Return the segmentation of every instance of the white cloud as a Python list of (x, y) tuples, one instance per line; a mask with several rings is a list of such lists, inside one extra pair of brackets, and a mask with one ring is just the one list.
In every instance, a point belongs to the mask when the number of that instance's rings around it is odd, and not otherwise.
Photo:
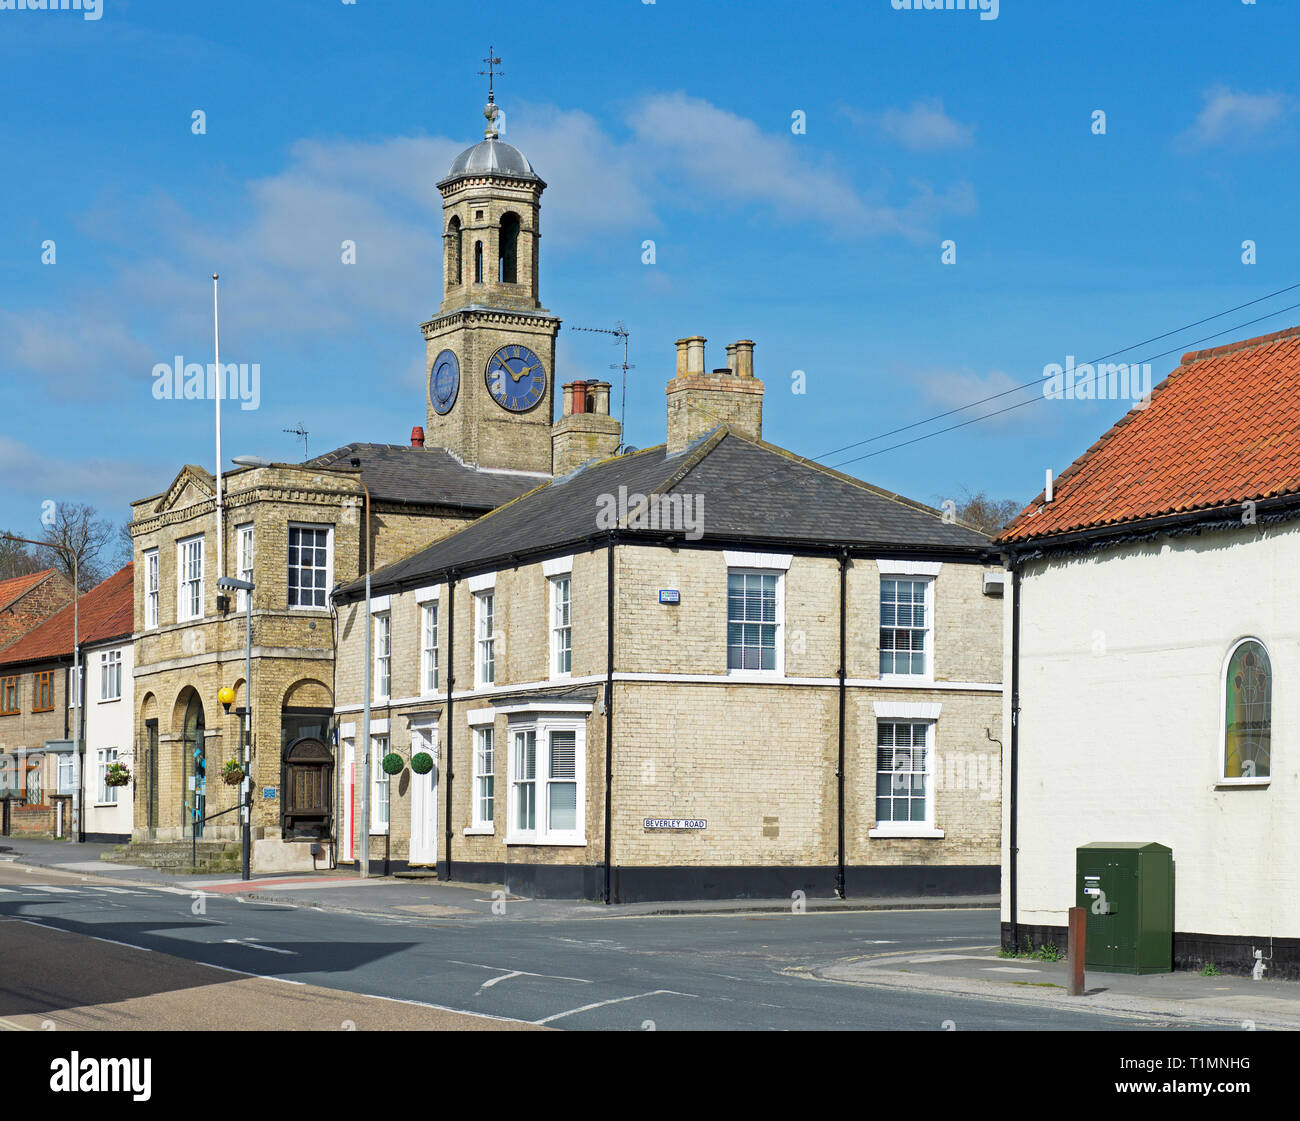
[(890, 108), (875, 116), (874, 121), (879, 130), (911, 151), (930, 151), (969, 147), (974, 143), (974, 126), (961, 124), (948, 115), (939, 99), (917, 100), (907, 109)]
[[(45, 454), (14, 438), (0, 435), (0, 477), (5, 478), (10, 506), (16, 510), (30, 509), (30, 517), (14, 525), (15, 529), (39, 527), (42, 503), (48, 500), (85, 502), (94, 506), (100, 515), (119, 522), (129, 519), (131, 501), (159, 491), (171, 478), (161, 478), (165, 473), (142, 464), (137, 457), (115, 458), (93, 454), (74, 461), (67, 459), (68, 444), (58, 444), (55, 455)], [(72, 441), (81, 449), (93, 448), (101, 434), (71, 433)], [(118, 444), (128, 453), (138, 449)]]
[(990, 417), (988, 424), (998, 425), (1031, 421), (1034, 415), (1032, 404), (995, 416), (998, 411), (1036, 399), (1042, 394), (1034, 386), (1017, 392), (1007, 392), (1023, 382), (998, 369), (983, 376), (968, 368), (955, 369), (935, 369), (919, 372), (915, 380), (928, 404), (938, 412), (959, 409), (998, 394), (1006, 394), (936, 422), (941, 428), (980, 417)]
[(1204, 104), (1194, 123), (1179, 137), (1176, 145), (1187, 152), (1223, 144), (1244, 145), (1261, 137), (1280, 124), (1291, 111), (1288, 99), (1280, 93), (1251, 94), (1232, 90), (1220, 84), (1203, 93)]
[(828, 160), (817, 160), (800, 151), (799, 141), (792, 135), (765, 133), (754, 121), (680, 92), (649, 97), (638, 104), (629, 119), (638, 143), (644, 146), (650, 161), (674, 181), (684, 178), (692, 191), (703, 192), (705, 198), (755, 202), (768, 205), (790, 222), (827, 222), (840, 231), (863, 235), (898, 234), (918, 241), (931, 236), (937, 219), (946, 212), (966, 213), (974, 197), (968, 187), (958, 191), (958, 197), (924, 188), (901, 206), (868, 200), (858, 191), (850, 177)]

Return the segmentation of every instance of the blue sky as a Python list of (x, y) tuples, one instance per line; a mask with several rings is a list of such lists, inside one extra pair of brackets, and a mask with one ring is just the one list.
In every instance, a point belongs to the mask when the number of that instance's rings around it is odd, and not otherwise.
[[(86, 501), (120, 521), (130, 500), (164, 489), (182, 462), (213, 463), (211, 403), (155, 400), (154, 363), (211, 360), (211, 272), (222, 273), (222, 360), (261, 364), (260, 408), (225, 408), (224, 452), (299, 459), (300, 443), (282, 429), (305, 425), (313, 454), (355, 439), (402, 443), (425, 416), (421, 323), (437, 309), (441, 284), (439, 179), (456, 153), (482, 136), (485, 80), (476, 76), (490, 41), (505, 61), (497, 97), (507, 114), (506, 134), (548, 182), (542, 210), (542, 301), (563, 322), (557, 362), (560, 379), (603, 375), (622, 354), (610, 338), (567, 330), (624, 321), (632, 332), (627, 441), (641, 447), (661, 441), (676, 337), (708, 336), (708, 365), (722, 365), (725, 342), (754, 338), (756, 374), (766, 383), (765, 437), (812, 458), (1042, 375), (1045, 364), (1099, 356), (1297, 282), (1295, 45), (1300, 17), (1292, 0), (1001, 2), (995, 21), (967, 11), (896, 11), (889, 0), (810, 4), (684, 0), (472, 4), (321, 0), (179, 4), (162, 0), (105, 0), (98, 21), (70, 12), (0, 10), (0, 132), (6, 205), (0, 207), (0, 527), (37, 531), (42, 501)], [(968, 489), (1026, 501), (1117, 418), (1128, 402), (1040, 401), (1002, 417), (887, 452), (923, 428), (828, 458), (829, 463), (880, 451), (845, 468), (879, 485), (934, 504)], [(1300, 290), (1116, 359), (1150, 359), (1158, 380), (1204, 335), (1227, 331), (1203, 346), (1300, 324), (1300, 308), (1232, 329), (1300, 300)], [(357, 242), (357, 264), (340, 263), (342, 240)], [(941, 242), (956, 242), (956, 264), (941, 263)], [(191, 132), (193, 111), (206, 113), (206, 134)], [(1106, 135), (1092, 132), (1094, 110), (1106, 112)], [(1241, 262), (1246, 239), (1256, 242), (1257, 263)], [(55, 242), (56, 264), (42, 264), (43, 242)], [(644, 240), (655, 241), (655, 264), (642, 264)], [(791, 392), (795, 370), (806, 372), (806, 393)]]

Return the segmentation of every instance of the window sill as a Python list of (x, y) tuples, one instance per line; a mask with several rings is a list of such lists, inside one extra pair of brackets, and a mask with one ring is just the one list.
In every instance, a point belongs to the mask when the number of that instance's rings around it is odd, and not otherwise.
[(785, 680), (785, 673), (780, 670), (756, 670), (728, 669), (726, 673), (727, 679), (744, 682), (779, 682)]
[(882, 684), (913, 685), (920, 687), (935, 685), (935, 680), (932, 674), (913, 674), (881, 673), (879, 679)]
[(882, 839), (898, 838), (903, 839), (942, 839), (946, 836), (944, 830), (931, 827), (901, 828), (877, 827), (868, 831), (869, 838)]
[(543, 837), (531, 838), (526, 838), (508, 835), (505, 840), (505, 844), (509, 846), (586, 847), (587, 843), (586, 838), (574, 839), (551, 839)]
[(98, 809), (115, 809), (119, 807), (120, 803), (114, 802), (95, 802), (91, 808)]
[(121, 702), (121, 696), (102, 698), (96, 702), (100, 704)]
[(485, 825), (483, 826), (475, 826), (467, 827), (462, 831), (465, 836), (495, 836), (495, 828), (491, 825)]
[(1217, 779), (1214, 785), (1215, 789), (1254, 788), (1268, 787), (1271, 783), (1271, 777), (1261, 777), (1263, 778)]

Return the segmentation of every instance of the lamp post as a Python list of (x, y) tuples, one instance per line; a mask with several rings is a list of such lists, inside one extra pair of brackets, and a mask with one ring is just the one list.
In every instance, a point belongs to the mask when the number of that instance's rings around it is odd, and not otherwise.
[(372, 561), (370, 541), (370, 493), (361, 475), (359, 457), (350, 459), (350, 470), (326, 466), (307, 467), (301, 464), (282, 464), (257, 456), (232, 456), (232, 462), (244, 467), (274, 467), (291, 470), (305, 470), (354, 476), (362, 488), (364, 496), (364, 550), (362, 554), (365, 580), (365, 629), (362, 737), (363, 771), (363, 795), (361, 800), (359, 874), (360, 878), (367, 878), (369, 873), (369, 842), (372, 765), (370, 735), (371, 713), (371, 688), (373, 671), (371, 648), (372, 629), (371, 608), (371, 575)]
[(77, 552), (68, 546), (53, 542), (28, 539), (5, 533), (0, 535), (5, 539), (59, 550), (71, 558), (73, 570), (74, 644), (73, 655), (73, 679), (77, 697), (76, 751), (78, 758), (78, 774), (75, 806), (77, 822), (78, 843), (85, 843), (84, 802), (85, 781), (84, 776), (84, 702), (79, 653), (79, 558)]
[[(245, 607), (246, 625), (246, 696), (242, 758), (244, 776), (241, 785), (241, 878), (246, 881), (250, 879), (251, 813), (251, 740), (252, 718), (251, 631), (252, 594), (255, 589), (255, 583), (230, 577), (220, 577), (217, 582), (219, 588), (241, 590), (246, 593)], [(224, 688), (218, 696), (228, 711), (229, 702), (223, 694), (230, 693), (230, 702), (234, 699), (233, 692)]]

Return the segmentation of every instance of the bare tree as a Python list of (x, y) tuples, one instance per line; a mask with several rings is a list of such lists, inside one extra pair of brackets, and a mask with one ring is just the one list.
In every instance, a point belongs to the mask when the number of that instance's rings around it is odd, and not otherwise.
[(1025, 504), (1012, 499), (1003, 499), (999, 500), (991, 498), (983, 491), (973, 494), (964, 490), (956, 511), (957, 518), (978, 528), (990, 536), (996, 536), (1023, 508)]
[(117, 532), (111, 520), (98, 517), (94, 507), (86, 504), (60, 503), (54, 507), (52, 523), (44, 527), (40, 537), (51, 545), (63, 548), (37, 547), (36, 554), (43, 567), (53, 568), (62, 573), (71, 581), (73, 577), (73, 565), (69, 550), (76, 555), (80, 590), (85, 591), (99, 583), (105, 576), (104, 550), (113, 540)]
[(24, 543), (8, 539), (7, 535), (11, 535), (13, 531), (5, 530), (0, 532), (0, 580), (31, 574), (41, 570), (42, 566), (37, 557), (31, 553)]

